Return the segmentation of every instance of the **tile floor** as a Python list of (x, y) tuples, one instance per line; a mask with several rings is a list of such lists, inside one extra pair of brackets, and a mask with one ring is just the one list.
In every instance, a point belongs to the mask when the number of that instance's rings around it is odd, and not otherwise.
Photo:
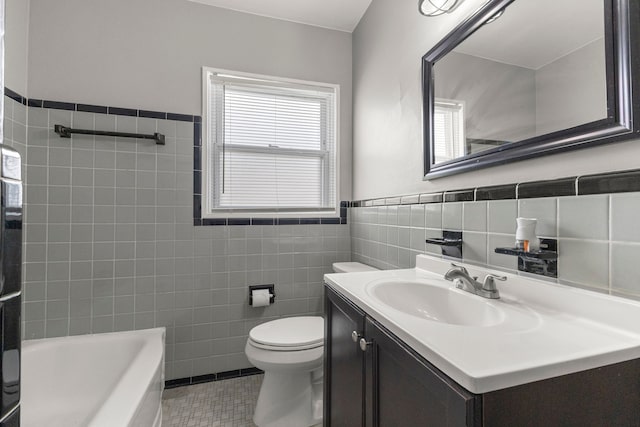
[(162, 427), (255, 427), (252, 418), (260, 387), (264, 375), (253, 375), (244, 377), (174, 388), (164, 391), (162, 403), (163, 418)]

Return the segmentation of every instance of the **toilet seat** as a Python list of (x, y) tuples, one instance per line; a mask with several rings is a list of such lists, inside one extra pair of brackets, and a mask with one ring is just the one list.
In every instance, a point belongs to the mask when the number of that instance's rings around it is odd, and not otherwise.
[(252, 346), (266, 350), (279, 351), (294, 351), (311, 349), (319, 347), (324, 344), (324, 322), (322, 317), (316, 316), (303, 316), (299, 317), (283, 318), (267, 322), (252, 328), (249, 334), (249, 341)]
[(249, 339), (249, 343), (254, 347), (266, 350), (275, 351), (299, 351), (312, 349), (324, 346), (323, 345), (323, 342), (308, 345), (304, 346), (281, 346), (267, 345), (259, 343)]

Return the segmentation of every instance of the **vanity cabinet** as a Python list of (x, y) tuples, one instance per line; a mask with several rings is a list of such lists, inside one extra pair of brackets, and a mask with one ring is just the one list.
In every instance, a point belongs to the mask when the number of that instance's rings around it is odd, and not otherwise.
[(368, 426), (433, 426), (444, 427), (465, 426), (474, 427), (480, 425), (479, 411), (480, 397), (469, 392), (444, 375), (350, 302), (330, 289), (326, 287), (325, 310), (326, 327), (325, 356), (325, 426), (341, 427)]
[(356, 331), (356, 342), (364, 329), (365, 319), (365, 313), (348, 301), (326, 287), (325, 305), (325, 351), (324, 370), (325, 374), (324, 387), (324, 426), (364, 426), (365, 401), (363, 386), (365, 382), (365, 355), (354, 341), (352, 334)]
[(447, 427), (451, 426), (486, 427), (534, 427), (640, 426), (640, 359), (624, 362), (481, 394), (471, 393), (436, 368), (353, 303), (326, 285), (325, 296), (324, 427), (397, 427), (408, 426)]

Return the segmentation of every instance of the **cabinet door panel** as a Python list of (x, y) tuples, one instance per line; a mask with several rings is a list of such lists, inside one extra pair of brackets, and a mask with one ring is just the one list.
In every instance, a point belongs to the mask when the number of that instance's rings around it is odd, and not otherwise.
[(373, 383), (367, 383), (367, 395), (372, 397), (372, 411), (366, 415), (372, 420), (367, 425), (403, 427), (426, 426), (431, 427), (480, 426), (479, 410), (480, 397), (470, 393), (443, 375), (427, 362), (398, 341), (374, 322), (367, 319), (365, 328), (367, 340), (371, 343), (367, 352), (367, 370), (373, 378)]
[(364, 353), (352, 339), (352, 332), (356, 331), (361, 336), (364, 332), (364, 313), (325, 286), (325, 376), (324, 414), (325, 426), (340, 427), (357, 427), (363, 425), (364, 402), (363, 395), (364, 371)]
[(640, 400), (640, 360), (624, 362), (504, 389), (486, 393), (483, 398), (483, 408), (484, 424), (491, 427), (512, 427), (560, 426), (565, 427), (640, 426), (640, 412), (638, 408)]

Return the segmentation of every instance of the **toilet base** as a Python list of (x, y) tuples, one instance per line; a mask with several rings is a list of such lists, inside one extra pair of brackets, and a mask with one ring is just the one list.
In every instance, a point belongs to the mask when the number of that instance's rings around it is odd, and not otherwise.
[(254, 423), (260, 427), (306, 427), (315, 425), (322, 422), (322, 369), (316, 371), (295, 373), (288, 372), (284, 374), (273, 372), (266, 372), (260, 391), (253, 418)]

